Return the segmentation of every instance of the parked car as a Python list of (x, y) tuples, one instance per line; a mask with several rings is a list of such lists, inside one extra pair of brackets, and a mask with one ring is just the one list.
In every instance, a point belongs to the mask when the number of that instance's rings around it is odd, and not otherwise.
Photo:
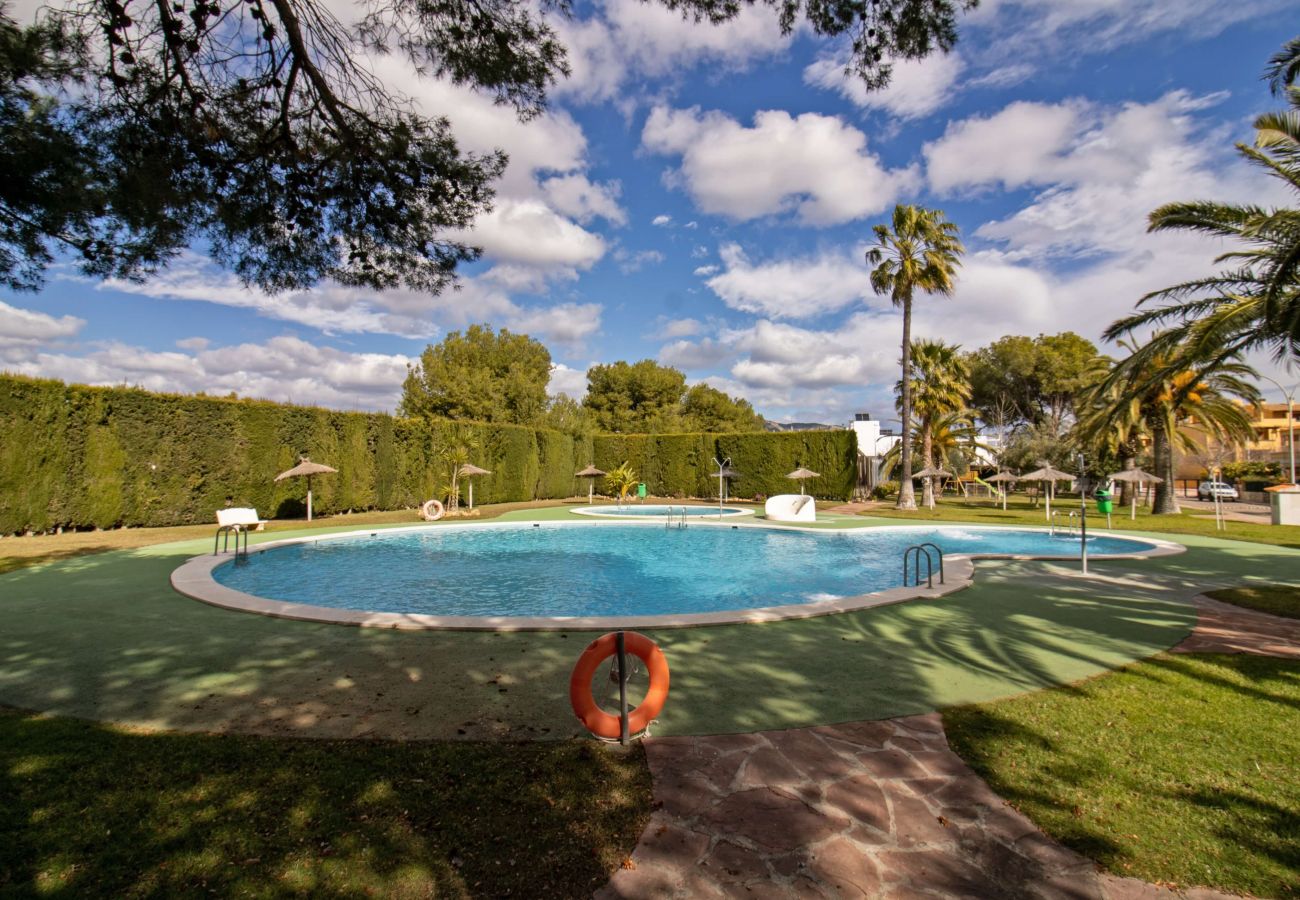
[(1226, 483), (1206, 481), (1198, 484), (1197, 495), (1198, 499), (1208, 501), (1217, 497), (1222, 500), (1235, 501), (1239, 500), (1239, 491), (1234, 487)]

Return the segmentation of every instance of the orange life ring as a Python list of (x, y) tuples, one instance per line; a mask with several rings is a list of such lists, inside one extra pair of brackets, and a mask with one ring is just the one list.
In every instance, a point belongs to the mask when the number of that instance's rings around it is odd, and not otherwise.
[[(577, 661), (570, 678), (570, 699), (573, 710), (584, 726), (596, 736), (612, 740), (620, 738), (621, 725), (619, 716), (609, 714), (599, 707), (592, 694), (591, 685), (592, 679), (601, 663), (616, 653), (616, 633), (611, 632), (596, 639), (587, 646)], [(644, 731), (662, 709), (669, 691), (669, 668), (664, 652), (650, 639), (638, 632), (624, 632), (626, 653), (639, 657), (645, 663), (650, 683), (644, 699), (629, 715), (629, 734), (636, 734)]]
[(443, 517), (445, 511), (442, 503), (436, 499), (430, 499), (423, 504), (420, 509), (420, 514), (423, 519), (427, 521), (435, 521)]

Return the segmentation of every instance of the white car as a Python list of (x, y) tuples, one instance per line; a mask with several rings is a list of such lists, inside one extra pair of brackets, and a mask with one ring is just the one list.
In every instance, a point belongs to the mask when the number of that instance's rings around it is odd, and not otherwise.
[(1209, 501), (1217, 497), (1222, 500), (1233, 501), (1239, 500), (1239, 491), (1231, 485), (1221, 482), (1204, 481), (1199, 484), (1197, 490), (1197, 496), (1199, 500)]

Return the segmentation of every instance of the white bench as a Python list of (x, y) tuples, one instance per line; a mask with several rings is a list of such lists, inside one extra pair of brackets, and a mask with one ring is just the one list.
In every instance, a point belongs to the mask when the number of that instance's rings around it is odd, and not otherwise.
[(236, 557), (239, 553), (240, 535), (244, 535), (244, 552), (247, 553), (247, 532), (255, 530), (262, 531), (267, 521), (260, 520), (256, 510), (251, 508), (232, 508), (221, 509), (217, 511), (218, 528), (214, 542), (214, 555), (218, 553), (217, 548), (224, 534), (226, 538), (226, 548), (231, 532), (236, 536)]

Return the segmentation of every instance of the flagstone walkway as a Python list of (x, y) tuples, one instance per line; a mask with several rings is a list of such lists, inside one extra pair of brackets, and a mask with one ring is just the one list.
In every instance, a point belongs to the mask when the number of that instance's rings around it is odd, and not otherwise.
[[(939, 713), (879, 721), (719, 736), (657, 738), (645, 742), (654, 784), (655, 811), (632, 857), (597, 896), (603, 898), (691, 897), (932, 898), (1093, 898), (1100, 900), (1153, 900), (1180, 897), (1199, 900), (1232, 896), (1201, 888), (1181, 892), (1099, 872), (1093, 861), (1056, 843), (1005, 802), (949, 748)], [(1174, 652), (1241, 652), (1300, 657), (1300, 623), (1198, 597), (1198, 627)]]

